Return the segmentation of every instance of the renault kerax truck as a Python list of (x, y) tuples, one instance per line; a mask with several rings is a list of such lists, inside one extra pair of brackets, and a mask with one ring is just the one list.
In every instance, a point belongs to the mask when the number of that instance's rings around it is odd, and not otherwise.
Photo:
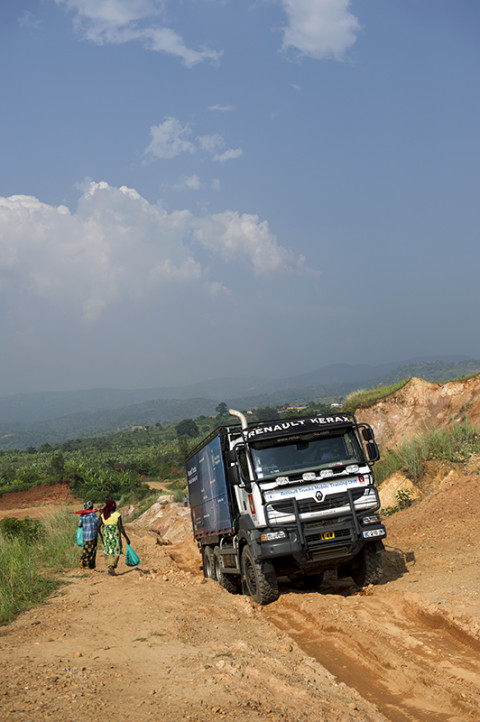
[(314, 588), (319, 587), (325, 570), (337, 570), (339, 577), (351, 576), (359, 587), (380, 582), (382, 571), (382, 548), (386, 531), (377, 513), (380, 504), (372, 469), (372, 464), (380, 458), (371, 426), (356, 421), (353, 414), (316, 415), (249, 424), (241, 412), (230, 410), (230, 415), (239, 419), (239, 423), (219, 427), (191, 452), (185, 463), (194, 536), (201, 550), (204, 576), (215, 580), (229, 592), (249, 594), (258, 604), (269, 604), (279, 597), (279, 582), (300, 582)]

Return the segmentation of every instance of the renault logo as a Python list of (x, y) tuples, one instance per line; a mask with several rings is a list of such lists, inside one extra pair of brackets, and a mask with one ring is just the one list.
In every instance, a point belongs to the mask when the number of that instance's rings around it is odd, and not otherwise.
[(315, 498), (317, 502), (321, 502), (323, 499), (323, 494), (321, 491), (317, 491), (315, 494)]

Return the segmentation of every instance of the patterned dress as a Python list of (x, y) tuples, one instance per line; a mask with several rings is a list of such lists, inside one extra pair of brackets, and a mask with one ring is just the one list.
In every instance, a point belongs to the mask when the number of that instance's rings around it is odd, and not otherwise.
[(103, 551), (107, 558), (106, 560), (108, 565), (115, 568), (117, 566), (119, 557), (122, 552), (122, 543), (120, 530), (118, 524), (120, 517), (120, 513), (115, 511), (105, 520), (102, 514), (101, 518), (103, 525), (102, 531), (103, 539)]

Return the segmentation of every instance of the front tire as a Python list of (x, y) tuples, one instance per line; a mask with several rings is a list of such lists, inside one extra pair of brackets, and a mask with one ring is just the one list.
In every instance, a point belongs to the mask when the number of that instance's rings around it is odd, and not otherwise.
[(370, 584), (378, 584), (383, 576), (383, 561), (381, 551), (376, 549), (373, 544), (366, 544), (358, 556), (355, 561), (355, 565), (352, 570), (352, 577), (355, 583), (360, 587), (364, 587)]
[(245, 586), (247, 593), (251, 596), (253, 600), (259, 604), (264, 605), (271, 603), (277, 600), (279, 596), (278, 582), (276, 576), (273, 566), (269, 563), (264, 561), (255, 561), (252, 553), (249, 547), (245, 546), (242, 553), (241, 561), (242, 581)]

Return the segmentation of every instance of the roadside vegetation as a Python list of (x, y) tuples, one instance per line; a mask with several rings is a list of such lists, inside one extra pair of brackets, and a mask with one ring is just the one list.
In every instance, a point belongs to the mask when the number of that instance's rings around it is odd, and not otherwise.
[[(68, 483), (74, 495), (82, 499), (90, 499), (99, 505), (108, 498), (114, 498), (122, 503), (137, 503), (150, 495), (148, 481), (164, 481), (176, 501), (181, 501), (185, 492), (184, 462), (189, 450), (195, 446), (218, 425), (229, 423), (238, 423), (238, 419), (229, 416), (227, 405), (223, 402), (217, 406), (217, 415), (213, 417), (200, 416), (195, 419), (185, 419), (176, 424), (144, 426), (134, 426), (111, 435), (69, 440), (53, 447), (49, 444), (24, 449), (0, 450), (0, 495), (7, 492), (22, 491), (35, 486)], [(305, 414), (331, 411), (331, 407), (318, 402), (312, 402), (307, 405), (287, 409), (268, 407), (258, 408), (248, 416), (249, 420), (270, 420)]]
[(359, 409), (363, 408), (367, 408), (373, 405), (379, 401), (390, 396), (407, 384), (410, 379), (408, 378), (388, 386), (380, 385), (373, 389), (367, 390), (359, 390), (354, 392), (347, 397), (343, 405), (343, 411), (354, 413)]
[(12, 620), (16, 614), (41, 602), (62, 583), (52, 575), (58, 572), (77, 565), (79, 556), (78, 549), (72, 542), (77, 519), (66, 509), (43, 521), (25, 519), (5, 518), (0, 521), (0, 624), (4, 624)]
[(379, 484), (395, 472), (402, 471), (412, 482), (417, 483), (422, 479), (425, 467), (425, 462), (435, 459), (443, 460), (455, 463), (465, 462), (474, 454), (480, 454), (480, 430), (466, 419), (459, 423), (443, 428), (434, 430), (402, 444), (397, 449), (384, 451), (381, 458), (375, 465), (375, 473), (376, 479)]

